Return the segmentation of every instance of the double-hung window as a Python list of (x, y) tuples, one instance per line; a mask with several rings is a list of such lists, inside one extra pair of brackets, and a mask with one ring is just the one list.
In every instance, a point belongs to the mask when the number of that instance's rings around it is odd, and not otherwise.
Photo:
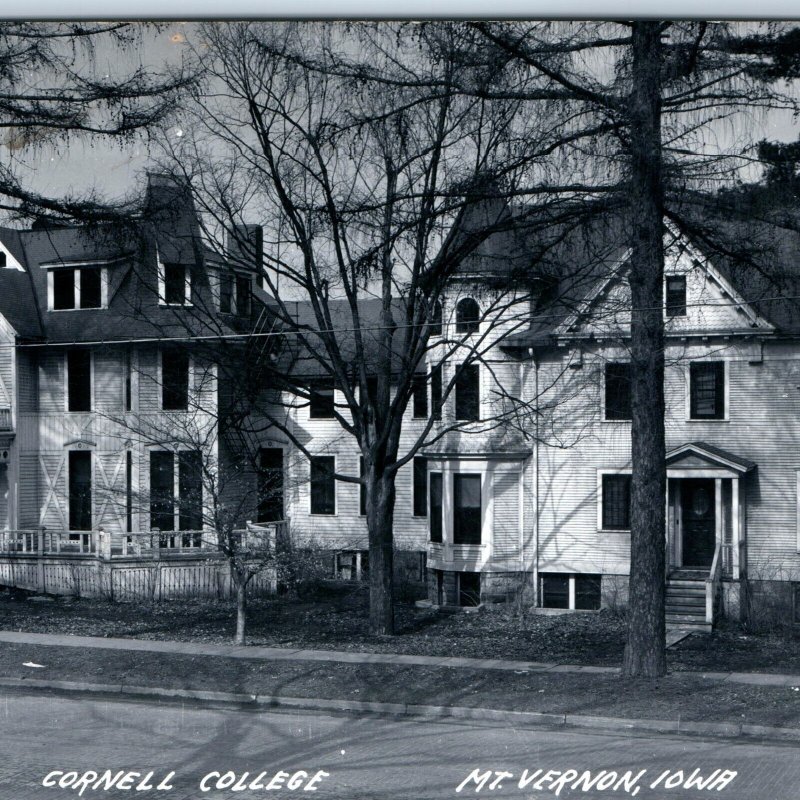
[(725, 419), (725, 362), (699, 362), (690, 364), (690, 419), (697, 420), (720, 420)]
[(624, 421), (631, 420), (632, 416), (631, 391), (631, 363), (606, 363), (605, 368), (605, 419), (611, 421)]
[(67, 410), (71, 412), (91, 412), (91, 351), (87, 349), (75, 349), (67, 352), (66, 364), (67, 368)]
[(332, 456), (317, 456), (310, 459), (310, 513), (317, 515), (336, 515), (335, 457)]
[[(187, 450), (178, 452), (176, 460), (175, 452), (152, 450), (150, 454), (150, 527), (162, 531), (200, 531), (203, 526), (203, 493), (202, 454), (198, 451)], [(193, 536), (185, 536), (182, 541), (184, 546), (200, 546), (200, 534)], [(162, 545), (167, 545), (167, 540), (162, 538)], [(177, 498), (175, 492), (176, 481), (178, 489)]]
[(601, 522), (603, 530), (630, 530), (631, 476), (628, 474), (602, 474), (601, 500), (602, 506)]
[(422, 374), (415, 374), (412, 379), (412, 394), (413, 418), (418, 419), (428, 417), (428, 392), (426, 375)]
[(427, 517), (427, 458), (423, 456), (413, 458), (413, 515), (416, 517)]
[(442, 517), (443, 509), (443, 477), (441, 472), (430, 472), (429, 494), (430, 504), (429, 519), (430, 541), (433, 543), (441, 543), (443, 540), (443, 521)]
[(309, 415), (311, 419), (332, 419), (335, 417), (334, 388), (333, 381), (329, 380), (323, 380), (312, 384), (309, 390), (310, 394), (309, 407)]
[(480, 381), (479, 366), (475, 364), (460, 365), (455, 382), (455, 420), (472, 421), (478, 421), (480, 417)]
[(188, 305), (190, 302), (190, 288), (189, 277), (186, 265), (175, 263), (162, 264), (162, 273), (163, 288), (161, 294), (162, 302), (167, 305)]
[(673, 317), (686, 316), (687, 312), (686, 289), (686, 275), (667, 275), (665, 278), (665, 296), (666, 316)]
[(455, 474), (453, 478), (453, 515), (453, 544), (481, 545), (481, 475)]
[(161, 374), (162, 410), (181, 411), (188, 410), (189, 390), (189, 378), (190, 362), (188, 353), (184, 350), (173, 348), (162, 349), (161, 357), (162, 365)]

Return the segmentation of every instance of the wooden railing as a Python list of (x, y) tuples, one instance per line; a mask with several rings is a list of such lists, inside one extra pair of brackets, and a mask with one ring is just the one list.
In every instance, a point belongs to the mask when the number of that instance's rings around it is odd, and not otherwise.
[(719, 594), (721, 581), (725, 568), (732, 569), (732, 545), (717, 541), (711, 567), (708, 576), (705, 581), (705, 620), (707, 624), (713, 625), (715, 604)]
[(12, 430), (12, 416), (10, 408), (0, 408), (0, 431), (8, 431)]
[[(214, 530), (163, 531), (156, 529), (150, 531), (125, 533), (108, 533), (101, 529), (88, 531), (50, 530), (46, 528), (37, 529), (0, 531), (0, 556), (7, 554), (54, 556), (93, 556), (103, 558), (153, 557), (157, 555), (212, 553), (218, 551), (218, 540)], [(288, 530), (288, 521), (279, 521), (274, 523), (254, 524), (249, 523), (245, 529), (234, 531), (234, 535), (241, 537), (243, 546), (258, 547), (266, 536), (273, 547)]]

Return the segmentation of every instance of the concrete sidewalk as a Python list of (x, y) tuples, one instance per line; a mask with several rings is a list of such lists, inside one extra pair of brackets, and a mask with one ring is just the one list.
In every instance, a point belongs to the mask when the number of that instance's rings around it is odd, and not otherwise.
[[(80, 636), (0, 631), (0, 642), (46, 646), (71, 647), (161, 653), (271, 661), (303, 661), (357, 664), (387, 664), (401, 666), (414, 666), (550, 673), (618, 674), (621, 670), (617, 667), (585, 666), (557, 663), (390, 654), (327, 650), (311, 650), (253, 646), (241, 647), (187, 642)], [(710, 680), (764, 686), (800, 686), (800, 675), (760, 673), (723, 672), (695, 673)]]

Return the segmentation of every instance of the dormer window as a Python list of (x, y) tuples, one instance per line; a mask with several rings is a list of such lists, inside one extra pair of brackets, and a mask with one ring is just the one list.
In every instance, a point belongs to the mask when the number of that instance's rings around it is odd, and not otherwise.
[(48, 273), (49, 310), (97, 309), (105, 307), (107, 303), (106, 297), (107, 289), (107, 274), (105, 269), (98, 267), (83, 267), (79, 268), (63, 268), (51, 269)]
[(250, 277), (246, 275), (236, 275), (236, 312), (238, 316), (246, 317), (250, 315), (251, 295), (251, 284)]
[(186, 266), (182, 264), (169, 263), (162, 266), (163, 274), (160, 276), (162, 285), (161, 287), (160, 296), (163, 303), (169, 305), (185, 305), (190, 303), (190, 285), (188, 279)]
[(480, 309), (476, 301), (471, 298), (464, 298), (457, 303), (456, 312), (456, 332), (460, 334), (469, 334), (478, 332), (479, 326)]
[(679, 317), (686, 316), (687, 312), (686, 295), (686, 279), (685, 275), (667, 275), (665, 281), (666, 284), (665, 289), (666, 299), (665, 297), (666, 315), (669, 317)]
[(250, 276), (231, 273), (220, 275), (220, 287), (219, 304), (220, 312), (245, 317), (250, 316), (252, 290)]

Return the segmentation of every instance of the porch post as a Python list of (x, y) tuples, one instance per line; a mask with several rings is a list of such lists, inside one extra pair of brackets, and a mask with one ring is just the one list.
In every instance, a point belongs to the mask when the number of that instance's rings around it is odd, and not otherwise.
[(732, 576), (733, 580), (739, 580), (740, 576), (740, 513), (739, 509), (740, 485), (741, 478), (737, 477), (731, 480), (732, 487), (731, 496), (731, 511), (732, 529), (731, 536), (732, 558)]
[(665, 518), (666, 522), (665, 541), (666, 554), (665, 565), (665, 572), (668, 576), (672, 566), (674, 549), (672, 544), (674, 536), (674, 515), (671, 500), (672, 490), (672, 482), (667, 476), (667, 481)]
[(722, 478), (715, 478), (715, 540), (716, 542), (715, 547), (719, 547), (723, 544), (724, 530), (723, 508), (722, 501)]

